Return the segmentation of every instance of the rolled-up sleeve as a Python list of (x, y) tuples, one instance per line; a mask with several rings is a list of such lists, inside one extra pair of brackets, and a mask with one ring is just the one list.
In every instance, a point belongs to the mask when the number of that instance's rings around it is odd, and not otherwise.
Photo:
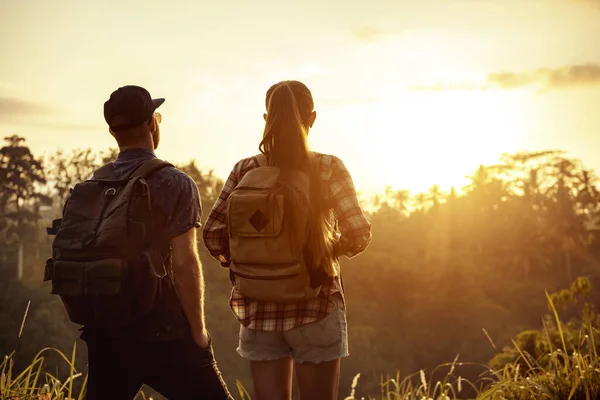
[(336, 253), (339, 255), (345, 255), (350, 258), (359, 254), (367, 248), (371, 241), (372, 236), (371, 229), (371, 225), (364, 214), (360, 206), (354, 184), (351, 176), (344, 164), (340, 159), (333, 157), (332, 162), (332, 172), (330, 188), (330, 192), (333, 203), (334, 215), (338, 222), (340, 234)]
[(165, 186), (163, 182), (163, 190), (168, 190), (164, 194), (167, 201), (167, 208), (166, 213), (168, 217), (166, 225), (166, 233), (170, 239), (178, 236), (186, 232), (193, 227), (197, 228), (201, 227), (201, 220), (202, 212), (200, 194), (194, 179), (179, 171), (179, 174), (170, 177), (170, 182)]
[(211, 255), (220, 262), (222, 266), (228, 266), (230, 262), (229, 241), (226, 221), (227, 217), (226, 213), (227, 201), (231, 193), (238, 184), (238, 176), (239, 164), (237, 164), (231, 172), (225, 184), (208, 217), (203, 230), (203, 238), (204, 244)]

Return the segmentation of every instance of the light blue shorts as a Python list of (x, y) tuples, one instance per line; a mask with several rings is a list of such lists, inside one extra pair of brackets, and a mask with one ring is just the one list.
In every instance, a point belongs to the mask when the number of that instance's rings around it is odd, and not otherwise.
[(240, 330), (238, 352), (242, 357), (251, 361), (259, 361), (291, 358), (298, 363), (316, 363), (325, 362), (348, 356), (347, 323), (344, 302), (337, 295), (329, 300), (335, 303), (335, 309), (325, 317), (320, 320), (310, 323), (301, 325), (285, 332), (273, 332), (248, 329), (242, 325)]

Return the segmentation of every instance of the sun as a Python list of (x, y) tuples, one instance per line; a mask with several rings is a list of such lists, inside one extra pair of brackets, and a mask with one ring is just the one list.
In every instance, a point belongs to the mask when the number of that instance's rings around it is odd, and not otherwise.
[(465, 185), (467, 176), (481, 164), (487, 165), (497, 163), (503, 152), (513, 152), (522, 148), (527, 129), (527, 122), (521, 108), (524, 100), (520, 94), (491, 91), (479, 91), (415, 92), (405, 91), (385, 99), (367, 104), (360, 104), (340, 110), (328, 122), (336, 133), (330, 139), (338, 151), (346, 155), (345, 162), (354, 177), (358, 187), (366, 191), (380, 190), (388, 186), (417, 192), (424, 191), (436, 184), (446, 191), (453, 187), (460, 188)]

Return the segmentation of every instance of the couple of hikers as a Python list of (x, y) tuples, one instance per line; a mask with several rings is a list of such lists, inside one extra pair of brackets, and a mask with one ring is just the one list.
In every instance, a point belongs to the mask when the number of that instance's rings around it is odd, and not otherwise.
[[(71, 320), (83, 326), (81, 336), (88, 346), (88, 367), (87, 399), (132, 399), (144, 383), (171, 399), (232, 399), (216, 363), (204, 316), (204, 280), (197, 248), (197, 229), (201, 227), (201, 203), (197, 185), (188, 175), (155, 156), (154, 150), (159, 146), (161, 115), (155, 111), (165, 100), (152, 98), (147, 90), (138, 86), (124, 86), (113, 92), (104, 105), (104, 117), (121, 151), (116, 160), (98, 169), (90, 180), (75, 185), (63, 209), (63, 214), (48, 231), (54, 237), (52, 258), (47, 261), (45, 280), (52, 280), (52, 292), (61, 297)], [(338, 258), (342, 256), (353, 257), (366, 249), (371, 239), (371, 227), (359, 205), (353, 181), (343, 162), (335, 156), (308, 151), (307, 136), (316, 119), (311, 91), (299, 81), (282, 81), (267, 89), (265, 123), (259, 154), (236, 162), (202, 230), (205, 247), (229, 272), (233, 287), (229, 305), (240, 324), (238, 353), (250, 362), (256, 398), (260, 400), (291, 399), (294, 367), (301, 399), (337, 399), (341, 357), (348, 356), (346, 308)]]

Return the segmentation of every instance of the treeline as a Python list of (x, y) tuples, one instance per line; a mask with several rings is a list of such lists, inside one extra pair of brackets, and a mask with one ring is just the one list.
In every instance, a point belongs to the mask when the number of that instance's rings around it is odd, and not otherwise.
[[(600, 214), (600, 196), (595, 175), (579, 162), (557, 151), (504, 155), (498, 165), (480, 166), (472, 175), (468, 186), (444, 194), (436, 185), (427, 193), (412, 194), (406, 191), (390, 189), (372, 200), (374, 207), (369, 216), (373, 226), (373, 241), (366, 253), (354, 259), (342, 261), (347, 300), (351, 356), (343, 362), (341, 389), (346, 390), (357, 373), (361, 373), (356, 397), (379, 393), (381, 376), (399, 371), (404, 375), (423, 369), (430, 370), (455, 358), (474, 363), (459, 370), (464, 377), (476, 381), (492, 358), (494, 367), (502, 366), (502, 360), (511, 360), (511, 350), (502, 351), (520, 331), (541, 327), (541, 317), (547, 310), (545, 291), (553, 292), (569, 286), (581, 275), (598, 287), (599, 239), (591, 224)], [(77, 335), (76, 328), (67, 321), (60, 301), (47, 294), (49, 286), (40, 284), (45, 257), (49, 254), (50, 242), (43, 229), (50, 218), (58, 214), (69, 187), (91, 175), (94, 169), (116, 155), (114, 151), (97, 153), (90, 150), (76, 150), (69, 154), (59, 153), (44, 160), (32, 155), (23, 139), (13, 135), (0, 151), (0, 266), (5, 272), (16, 270), (15, 245), (24, 244), (25, 266), (21, 283), (2, 284), (0, 310), (0, 353), (7, 353), (18, 347), (17, 361), (26, 363), (44, 346), (58, 347), (69, 352)], [(214, 338), (217, 358), (227, 381), (233, 389), (237, 378), (251, 388), (248, 367), (235, 352), (238, 325), (226, 306), (230, 287), (226, 272), (213, 262), (200, 245), (207, 283), (207, 319)], [(198, 183), (206, 216), (222, 186), (223, 181), (211, 173), (203, 173), (191, 162), (180, 167)], [(30, 299), (31, 305), (21, 339), (17, 339), (23, 313)], [(80, 354), (79, 367), (85, 366), (85, 356)]]

